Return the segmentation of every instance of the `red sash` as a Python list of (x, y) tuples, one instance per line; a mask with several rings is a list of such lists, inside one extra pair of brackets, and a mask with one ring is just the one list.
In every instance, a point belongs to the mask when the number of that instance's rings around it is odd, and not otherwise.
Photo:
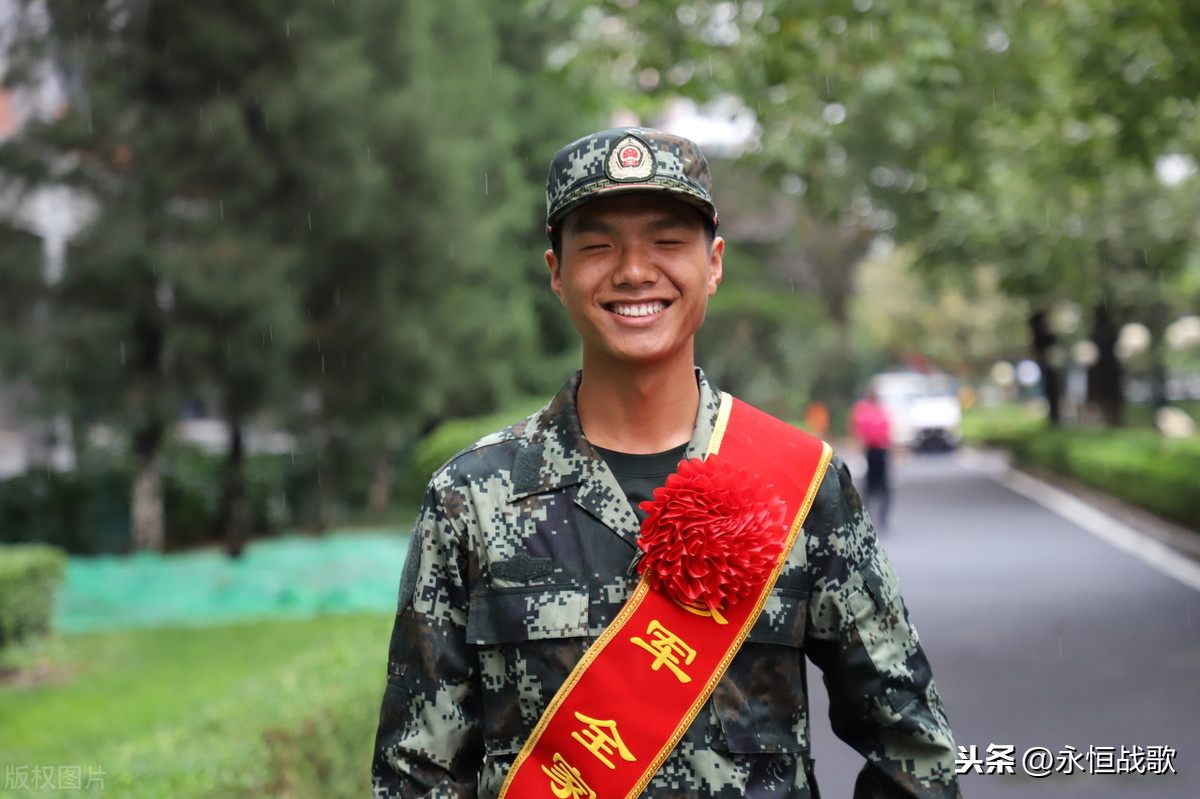
[(829, 445), (723, 393), (721, 411), (706, 457), (719, 453), (721, 461), (746, 470), (786, 503), (785, 522), (776, 533), (782, 548), (771, 569), (737, 602), (713, 612), (702, 606), (683, 604), (652, 588), (645, 575), (619, 614), (586, 653), (559, 690), (516, 759), (499, 796), (503, 799), (630, 799), (640, 794), (700, 711), (761, 612), (805, 520), (832, 455)]

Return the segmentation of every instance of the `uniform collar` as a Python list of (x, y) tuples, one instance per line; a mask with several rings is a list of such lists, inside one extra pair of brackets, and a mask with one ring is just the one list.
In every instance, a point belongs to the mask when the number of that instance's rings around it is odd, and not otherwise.
[[(636, 536), (638, 522), (617, 481), (600, 455), (584, 436), (577, 412), (576, 397), (582, 371), (577, 371), (546, 406), (529, 421), (514, 460), (510, 496), (511, 501), (576, 485), (582, 485), (576, 496), (576, 503), (615, 531), (631, 540)], [(703, 457), (715, 426), (720, 405), (720, 392), (697, 366), (695, 372), (700, 391), (700, 400), (693, 432), (686, 451), (687, 459)]]

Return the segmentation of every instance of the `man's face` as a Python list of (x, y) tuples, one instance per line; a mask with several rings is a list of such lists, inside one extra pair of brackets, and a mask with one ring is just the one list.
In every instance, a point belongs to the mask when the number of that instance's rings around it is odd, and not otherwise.
[(567, 215), (561, 226), (561, 255), (546, 251), (552, 289), (566, 307), (583, 342), (584, 364), (595, 363), (598, 359), (632, 365), (656, 363), (673, 358), (686, 358), (690, 365), (693, 355), (693, 337), (703, 320), (709, 296), (714, 293), (722, 278), (723, 239), (716, 238), (710, 246), (701, 214), (685, 203), (657, 194), (625, 194), (592, 201)]

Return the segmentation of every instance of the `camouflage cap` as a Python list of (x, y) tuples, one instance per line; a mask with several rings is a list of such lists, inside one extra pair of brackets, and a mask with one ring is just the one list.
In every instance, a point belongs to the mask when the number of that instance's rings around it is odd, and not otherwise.
[(565, 215), (586, 202), (616, 193), (661, 191), (696, 207), (717, 226), (718, 216), (711, 194), (711, 179), (707, 161), (699, 146), (686, 138), (656, 130), (637, 127), (624, 127), (593, 133), (567, 145), (556, 153), (551, 163), (547, 183), (547, 234), (553, 234), (555, 227)]

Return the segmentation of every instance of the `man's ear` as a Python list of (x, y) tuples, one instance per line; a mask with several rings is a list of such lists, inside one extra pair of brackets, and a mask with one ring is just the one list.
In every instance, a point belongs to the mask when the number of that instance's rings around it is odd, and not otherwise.
[(553, 249), (547, 249), (544, 255), (550, 274), (550, 287), (554, 294), (562, 301), (561, 263), (559, 259), (555, 254)]
[(724, 239), (720, 237), (715, 237), (712, 246), (710, 254), (710, 272), (708, 284), (708, 295), (711, 296), (715, 293), (723, 277), (723, 256), (725, 245)]

